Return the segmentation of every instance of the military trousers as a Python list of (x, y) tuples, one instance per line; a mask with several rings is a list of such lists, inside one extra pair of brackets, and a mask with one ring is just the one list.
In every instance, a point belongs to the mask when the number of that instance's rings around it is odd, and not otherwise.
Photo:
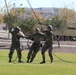
[(13, 55), (15, 49), (17, 51), (17, 55), (20, 60), (22, 56), (21, 52), (20, 45), (14, 45), (12, 44), (10, 48), (9, 57), (11, 59), (12, 59), (12, 55)]

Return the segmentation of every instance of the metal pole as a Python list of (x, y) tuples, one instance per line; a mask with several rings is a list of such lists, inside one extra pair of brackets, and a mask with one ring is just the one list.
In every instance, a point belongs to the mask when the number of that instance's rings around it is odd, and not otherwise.
[[(7, 2), (8, 1), (4, 0), (6, 6), (8, 17), (9, 15), (9, 21), (10, 19), (9, 23), (10, 21), (9, 26), (9, 31), (11, 29), (11, 25), (10, 27), (11, 23), (11, 20), (8, 8)], [(8, 40), (10, 35), (8, 31)]]
[(5, 2), (6, 7), (7, 11), (8, 15), (9, 13), (8, 6), (6, 0), (4, 0)]

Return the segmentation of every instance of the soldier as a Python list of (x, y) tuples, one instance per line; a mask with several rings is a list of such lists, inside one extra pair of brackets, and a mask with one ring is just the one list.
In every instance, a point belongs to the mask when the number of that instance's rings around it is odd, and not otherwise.
[(52, 27), (53, 26), (49, 25), (48, 24), (47, 29), (46, 31), (42, 31), (44, 32), (46, 37), (45, 38), (45, 43), (43, 47), (42, 48), (41, 52), (43, 60), (43, 61), (39, 63), (41, 64), (46, 63), (45, 58), (45, 53), (48, 48), (48, 53), (52, 64), (53, 60), (52, 51), (52, 43), (53, 45), (52, 40)]
[(21, 53), (20, 42), (20, 38), (24, 38), (26, 36), (24, 34), (20, 32), (22, 30), (18, 27), (14, 28), (13, 32), (11, 29), (10, 33), (12, 34), (12, 41), (9, 54), (9, 62), (13, 62), (10, 60), (12, 60), (12, 56), (14, 52), (15, 48), (17, 50), (18, 60), (19, 63), (23, 62), (21, 60), (22, 54)]
[(27, 56), (27, 61), (25, 62), (29, 63), (33, 62), (34, 59), (39, 50), (40, 46), (41, 48), (41, 43), (39, 42), (43, 39), (41, 38), (44, 38), (44, 34), (40, 33), (40, 29), (38, 28), (36, 28), (35, 33), (29, 36), (28, 39), (32, 39), (33, 40), (33, 44), (31, 46)]

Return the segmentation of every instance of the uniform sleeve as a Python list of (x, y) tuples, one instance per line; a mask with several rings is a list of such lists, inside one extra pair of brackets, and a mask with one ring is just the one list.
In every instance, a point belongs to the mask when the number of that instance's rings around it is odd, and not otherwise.
[(33, 40), (33, 33), (32, 35), (26, 36), (24, 37), (27, 39)]
[(25, 38), (25, 34), (24, 36), (23, 32), (20, 31), (18, 34), (20, 37)]
[(11, 32), (11, 35), (14, 31), (14, 29), (12, 27), (9, 31), (10, 34)]
[(44, 42), (45, 36), (45, 34), (41, 32), (40, 35), (41, 38)]

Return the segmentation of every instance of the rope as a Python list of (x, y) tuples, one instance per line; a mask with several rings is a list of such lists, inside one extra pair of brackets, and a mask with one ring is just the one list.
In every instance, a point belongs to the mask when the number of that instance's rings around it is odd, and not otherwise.
[(76, 62), (72, 62), (67, 60), (65, 60), (59, 57), (54, 53), (52, 54), (60, 60), (64, 62), (71, 63), (76, 63)]
[(11, 61), (14, 62), (15, 64), (15, 62), (18, 57), (16, 56), (14, 60)]
[(42, 25), (40, 24), (42, 24), (35, 13), (33, 8), (32, 7), (32, 6), (29, 0), (27, 0), (27, 2), (29, 5), (31, 9), (37, 20), (41, 27), (42, 30)]
[(29, 5), (32, 11), (36, 18), (39, 24), (40, 22), (33, 9), (29, 0), (27, 0), (27, 2)]
[[(34, 11), (29, 0), (27, 0), (28, 3), (31, 9), (37, 20), (40, 24), (41, 24), (39, 20)], [(71, 63), (76, 63), (76, 62), (73, 62), (65, 60), (59, 57), (55, 54), (54, 53), (52, 54), (60, 60), (64, 62)], [(29, 49), (29, 44), (28, 47)], [(41, 28), (42, 28), (42, 27), (41, 26)], [(28, 42), (29, 42), (29, 41), (28, 40)], [(58, 40), (58, 42), (59, 42), (59, 41)], [(58, 45), (59, 47), (59, 44)]]

